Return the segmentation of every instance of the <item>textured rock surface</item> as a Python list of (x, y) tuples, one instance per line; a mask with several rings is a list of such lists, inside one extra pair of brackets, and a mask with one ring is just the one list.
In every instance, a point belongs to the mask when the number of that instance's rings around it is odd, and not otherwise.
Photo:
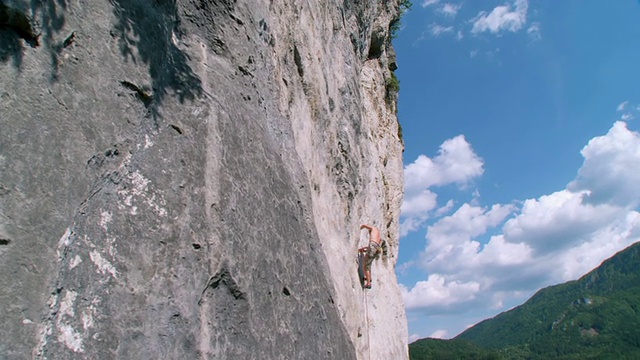
[[(0, 356), (5, 358), (98, 359), (120, 358), (373, 359), (407, 359), (406, 318), (394, 271), (398, 248), (398, 219), (402, 193), (402, 144), (399, 138), (394, 99), (385, 86), (390, 76), (389, 22), (397, 14), (395, 1), (330, 1), (180, 0), (45, 1), (0, 0), (0, 318)], [(373, 290), (362, 292), (356, 272), (356, 249), (366, 244), (367, 234), (358, 227), (363, 222), (376, 224), (390, 245), (389, 256), (373, 264)]]

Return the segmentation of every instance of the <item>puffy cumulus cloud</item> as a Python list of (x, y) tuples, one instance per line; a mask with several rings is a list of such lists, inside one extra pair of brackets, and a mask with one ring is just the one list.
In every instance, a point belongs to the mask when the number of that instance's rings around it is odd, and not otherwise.
[(639, 134), (628, 129), (625, 122), (617, 121), (606, 135), (591, 139), (581, 152), (584, 158), (584, 162), (578, 173), (576, 180), (569, 184), (569, 189), (576, 191), (584, 190), (588, 192), (587, 201), (594, 204), (611, 203), (619, 206), (634, 207), (640, 203), (640, 174), (637, 170), (640, 159), (640, 138)]
[[(423, 223), (430, 218), (430, 214), (437, 206), (437, 195), (428, 188), (451, 184), (457, 184), (462, 187), (466, 186), (471, 180), (482, 174), (483, 170), (483, 160), (475, 154), (471, 146), (462, 135), (443, 141), (438, 154), (433, 159), (421, 154), (413, 163), (406, 166), (404, 170), (405, 186), (405, 197), (401, 209), (402, 218), (401, 225), (401, 236), (405, 237), (409, 233), (420, 228)], [(435, 211), (439, 216), (450, 210), (454, 204), (450, 199), (445, 206)]]
[(482, 275), (477, 269), (483, 263), (513, 265), (518, 263), (524, 253), (523, 246), (511, 244), (500, 248), (501, 240), (493, 240), (483, 249), (479, 242), (472, 239), (484, 233), (489, 229), (501, 223), (513, 210), (512, 205), (495, 205), (489, 209), (463, 204), (454, 214), (444, 217), (428, 228), (427, 235), (428, 244), (420, 260), (420, 266), (426, 269), (430, 274), (427, 280), (416, 283), (411, 289), (404, 288), (403, 293), (407, 309), (420, 309), (427, 312), (436, 312), (441, 311), (450, 312), (461, 311), (466, 308), (472, 307), (477, 303), (484, 303), (488, 301), (483, 293), (491, 284), (493, 280)]
[(440, 252), (449, 248), (454, 245), (458, 245), (467, 243), (473, 238), (486, 232), (488, 228), (494, 227), (499, 224), (510, 214), (513, 209), (511, 205), (502, 205), (498, 204), (494, 205), (489, 209), (470, 205), (465, 203), (453, 214), (443, 218), (428, 228), (426, 237), (428, 241), (427, 251), (432, 252)]
[(403, 221), (401, 222), (400, 235), (404, 236), (413, 231), (417, 230), (425, 221), (429, 219), (429, 214), (433, 209), (437, 207), (437, 195), (429, 190), (423, 190), (423, 191), (411, 197), (404, 200), (401, 208), (401, 212), (403, 215)]
[(586, 241), (576, 246), (568, 251), (560, 252), (551, 260), (557, 264), (557, 272), (554, 280), (559, 281), (566, 281), (578, 278), (587, 272), (596, 267), (604, 260), (610, 257), (615, 253), (640, 240), (640, 214), (636, 211), (630, 211), (620, 215), (619, 217), (592, 233)]
[[(512, 299), (530, 296), (539, 288), (577, 278), (597, 266), (608, 257), (640, 239), (640, 213), (633, 211), (625, 212), (621, 210), (602, 215), (609, 220), (597, 219), (597, 213), (591, 218), (597, 225), (588, 224), (581, 209), (573, 208), (579, 215), (574, 218), (573, 226), (577, 228), (588, 227), (588, 229), (569, 232), (573, 236), (580, 232), (580, 241), (575, 241), (569, 246), (559, 247), (554, 251), (538, 252), (539, 244), (532, 240), (537, 237), (519, 238), (524, 232), (515, 235), (511, 232), (516, 223), (513, 219), (531, 225), (530, 229), (540, 235), (544, 230), (532, 226), (536, 224), (543, 229), (557, 223), (544, 220), (537, 223), (527, 217), (545, 219), (540, 216), (545, 204), (554, 204), (549, 212), (565, 211), (571, 207), (562, 208), (563, 201), (553, 202), (538, 199), (536, 211), (522, 212), (507, 222), (503, 228), (503, 234), (495, 235), (484, 245), (473, 239), (491, 224), (498, 223), (501, 215), (497, 209), (493, 215), (488, 211), (484, 213), (468, 209), (462, 212), (466, 216), (458, 216), (458, 221), (452, 221), (453, 217), (443, 218), (430, 228), (428, 245), (419, 265), (427, 269), (429, 276), (427, 281), (417, 283), (414, 287), (403, 292), (407, 309), (419, 309), (427, 313), (439, 313), (464, 312), (466, 308), (473, 306), (504, 310), (503, 304), (514, 303)], [(469, 220), (466, 225), (456, 226), (455, 222), (462, 224), (465, 217)], [(478, 288), (472, 297), (470, 290)], [(579, 200), (571, 206), (580, 206)], [(485, 217), (483, 221), (473, 220)]]
[(565, 190), (548, 195), (544, 195), (537, 199), (529, 199), (525, 201), (518, 215), (506, 222), (502, 232), (510, 243), (526, 243), (539, 255), (572, 247), (588, 238), (595, 231), (619, 216), (623, 210), (609, 205), (594, 206), (583, 202), (584, 193), (578, 192), (576, 193)]
[[(531, 294), (539, 288), (576, 279), (599, 265), (605, 260), (617, 252), (640, 240), (640, 214), (635, 211), (620, 212), (618, 217), (612, 219), (607, 223), (592, 231), (584, 234), (581, 241), (575, 242), (572, 246), (543, 254), (531, 253), (529, 261), (524, 262), (518, 267), (516, 272), (509, 272), (504, 266), (502, 270), (506, 276), (495, 277), (495, 281), (487, 288), (487, 292), (498, 291), (503, 291), (510, 296), (515, 296), (516, 291), (524, 291)], [(483, 270), (484, 276), (494, 276), (490, 271), (490, 267)]]
[(504, 30), (508, 31), (515, 32), (523, 28), (526, 23), (528, 4), (528, 0), (515, 0), (512, 8), (510, 4), (495, 7), (490, 13), (480, 12), (475, 18), (471, 20), (473, 23), (472, 33), (476, 34), (488, 31), (492, 33), (497, 33)]
[(437, 195), (429, 190), (424, 190), (416, 195), (410, 198), (403, 202), (401, 209), (402, 214), (409, 216), (426, 213), (434, 209), (437, 205)]
[(475, 281), (464, 282), (455, 280), (449, 282), (445, 277), (438, 274), (434, 274), (429, 276), (426, 281), (420, 281), (410, 290), (403, 286), (400, 286), (407, 310), (421, 308), (436, 312), (441, 311), (449, 311), (456, 308), (465, 306), (475, 300), (480, 290), (480, 284)]
[(487, 244), (483, 248), (481, 256), (479, 256), (479, 264), (488, 267), (493, 267), (498, 268), (500, 272), (506, 268), (520, 266), (530, 263), (533, 259), (533, 252), (530, 246), (524, 243), (508, 243), (503, 235), (498, 235), (496, 236), (492, 236)]
[[(402, 288), (407, 308), (430, 314), (462, 313), (472, 306), (485, 309), (505, 310), (503, 306), (513, 306), (517, 300), (524, 300), (542, 287), (578, 278), (615, 253), (640, 240), (640, 214), (636, 209), (640, 201), (640, 192), (635, 184), (640, 183), (640, 175), (636, 170), (640, 160), (640, 135), (629, 130), (624, 122), (616, 122), (606, 135), (593, 138), (582, 150), (584, 161), (575, 180), (562, 190), (522, 202), (517, 208), (513, 205), (495, 205), (489, 208), (463, 204), (453, 214), (438, 219), (427, 228), (425, 250), (415, 261), (417, 267), (425, 269), (428, 275), (427, 280), (418, 282), (412, 287)], [(435, 185), (439, 178), (431, 178), (428, 182)], [(499, 230), (490, 237), (489, 229)], [(429, 166), (435, 167), (433, 160)]]
[(424, 155), (420, 155), (414, 162), (406, 166), (404, 170), (405, 178), (405, 191), (410, 192), (419, 192), (432, 186), (440, 186), (455, 183), (462, 186), (483, 173), (483, 161), (474, 151), (463, 135), (459, 135), (451, 139), (445, 140), (440, 147), (438, 155), (432, 159)]
[[(490, 208), (486, 208), (464, 204), (453, 214), (442, 218), (427, 228), (427, 244), (419, 265), (431, 273), (445, 274), (450, 279), (462, 279), (476, 276), (478, 268), (483, 267), (488, 272), (490, 267), (499, 267), (497, 274), (506, 266), (521, 264), (527, 257), (528, 249), (520, 244), (508, 244), (500, 237), (495, 236), (484, 246), (475, 238), (486, 233), (488, 229), (494, 228), (501, 224), (515, 209), (512, 205), (494, 205)], [(481, 281), (488, 286), (494, 280), (487, 278)]]
[[(407, 309), (417, 309), (426, 314), (464, 313), (471, 307), (479, 308), (489, 308), (502, 311), (505, 304), (514, 304), (514, 299), (524, 300), (541, 287), (575, 279), (597, 266), (608, 257), (640, 239), (640, 213), (634, 211), (618, 214), (619, 218), (608, 216), (610, 220), (583, 232), (582, 240), (552, 252), (539, 253), (534, 246), (523, 239), (519, 243), (510, 242), (507, 233), (495, 235), (484, 245), (473, 239), (504, 217), (503, 208), (483, 211), (464, 205), (467, 209), (439, 221), (429, 228), (428, 244), (417, 266), (427, 269), (429, 275), (426, 281), (419, 281), (412, 288), (403, 287), (403, 295)], [(583, 221), (573, 224), (578, 227), (584, 226)], [(523, 215), (519, 214), (513, 218), (523, 219)], [(539, 222), (543, 228), (546, 222)]]
[(426, 196), (418, 196), (408, 199), (403, 202), (402, 209), (404, 209), (402, 215), (402, 220), (400, 226), (400, 236), (403, 237), (414, 231), (419, 230), (426, 221), (430, 219), (432, 213), (434, 217), (440, 217), (451, 211), (455, 203), (453, 199), (448, 200), (446, 204), (432, 212), (436, 204), (427, 194), (433, 194), (433, 199), (435, 202), (437, 195), (426, 190), (421, 194)]
[[(537, 255), (527, 243), (509, 243), (503, 234), (494, 236), (482, 247), (478, 241), (469, 240), (443, 246), (443, 250), (423, 260), (422, 266), (426, 266), (433, 280), (418, 284), (403, 293), (407, 308), (416, 309), (431, 313), (459, 311), (464, 312), (466, 308), (473, 306), (498, 309), (505, 303), (513, 303), (507, 300), (517, 297), (521, 298), (523, 293), (528, 296), (541, 287), (577, 278), (596, 266), (609, 256), (636, 241), (640, 240), (640, 214), (635, 213), (621, 221), (616, 221), (594, 232), (585, 242), (564, 250), (541, 255)], [(472, 284), (477, 285), (477, 293), (473, 297), (461, 292), (462, 284)], [(428, 291), (434, 291), (435, 298), (428, 298)], [(444, 299), (448, 295), (456, 298)], [(434, 247), (427, 251), (436, 251)]]

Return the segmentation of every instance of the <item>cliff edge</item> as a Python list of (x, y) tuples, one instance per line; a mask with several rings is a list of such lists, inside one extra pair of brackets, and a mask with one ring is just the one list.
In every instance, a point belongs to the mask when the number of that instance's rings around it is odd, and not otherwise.
[[(388, 26), (399, 14), (396, 1), (334, 1), (324, 2), (224, 0), (169, 0), (53, 1), (0, 0), (0, 285), (1, 313), (0, 356), (13, 359), (152, 359), (407, 359), (407, 328), (404, 307), (394, 271), (398, 250), (400, 205), (402, 200), (402, 151), (392, 74), (395, 64)], [(389, 246), (388, 255), (373, 263), (373, 289), (362, 290), (356, 268), (357, 248), (367, 245), (367, 233), (358, 229), (362, 223), (377, 225)]]

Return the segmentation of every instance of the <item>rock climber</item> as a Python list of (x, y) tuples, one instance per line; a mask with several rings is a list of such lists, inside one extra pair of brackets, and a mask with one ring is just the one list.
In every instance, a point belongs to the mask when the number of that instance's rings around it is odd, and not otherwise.
[(360, 229), (368, 229), (370, 233), (370, 237), (368, 246), (363, 247), (358, 250), (364, 253), (364, 265), (365, 281), (364, 286), (367, 290), (371, 288), (371, 267), (373, 260), (377, 259), (382, 251), (382, 247), (383, 245), (380, 237), (380, 233), (378, 229), (374, 226), (362, 224)]

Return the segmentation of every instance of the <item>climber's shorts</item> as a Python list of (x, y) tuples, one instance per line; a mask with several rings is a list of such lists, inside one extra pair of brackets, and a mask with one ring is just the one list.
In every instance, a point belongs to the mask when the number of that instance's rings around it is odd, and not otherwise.
[(376, 259), (377, 255), (380, 251), (380, 245), (374, 242), (370, 242), (369, 245), (367, 253), (367, 258), (365, 264), (365, 270), (369, 271), (371, 269), (372, 261)]

